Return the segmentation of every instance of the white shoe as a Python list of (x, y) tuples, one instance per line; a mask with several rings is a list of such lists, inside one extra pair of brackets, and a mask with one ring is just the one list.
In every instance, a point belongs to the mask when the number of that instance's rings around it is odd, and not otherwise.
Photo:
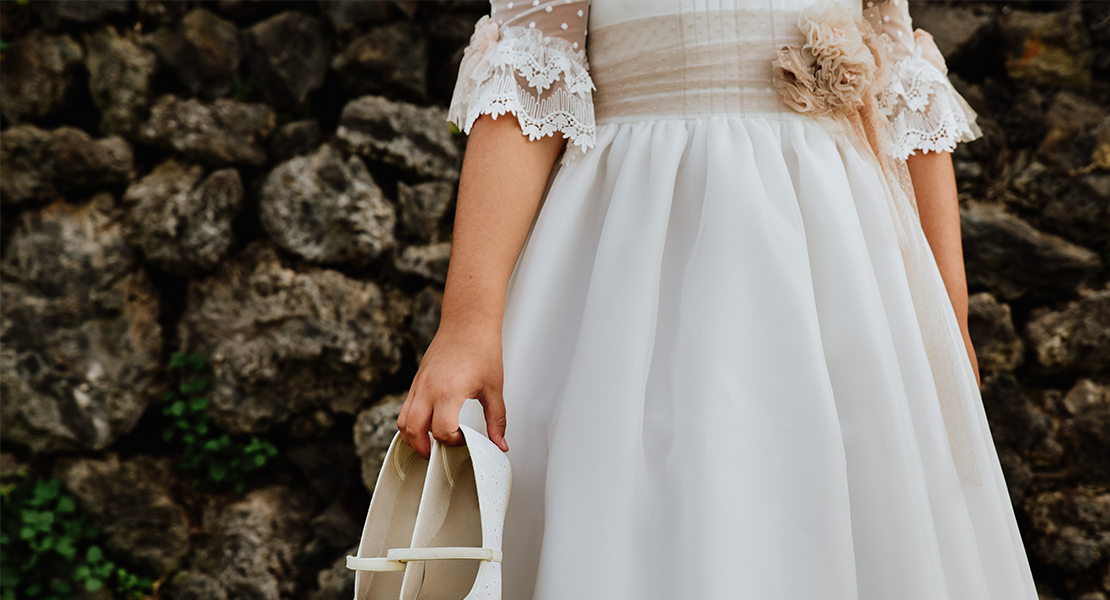
[(411, 545), (407, 548), (391, 548), (387, 554), (389, 559), (407, 563), (400, 600), (454, 600), (499, 599), (501, 595), (502, 529), (511, 486), (511, 470), (507, 456), (486, 437), (468, 426), (460, 425), (467, 445), (457, 448), (435, 443)]
[(346, 568), (355, 570), (355, 600), (398, 600), (406, 567), (405, 563), (389, 559), (386, 554), (389, 548), (408, 547), (411, 542), (425, 484), (429, 461), (420, 457), (397, 433), (392, 441), (381, 468), (369, 507), (357, 556), (347, 556)]

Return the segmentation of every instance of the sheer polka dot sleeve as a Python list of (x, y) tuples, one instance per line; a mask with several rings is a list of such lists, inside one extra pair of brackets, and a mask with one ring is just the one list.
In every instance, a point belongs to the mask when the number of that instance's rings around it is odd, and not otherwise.
[(462, 60), (447, 119), (468, 134), (479, 115), (512, 113), (518, 118), (523, 134), (533, 140), (558, 133), (568, 140), (566, 157), (572, 157), (594, 146), (595, 130), (592, 96), (594, 86), (588, 72), (585, 49), (588, 0), (492, 0), (490, 15), (480, 18)]
[(974, 111), (953, 87), (947, 76), (946, 64), (931, 35), (922, 29), (913, 30), (907, 0), (863, 0), (863, 13), (878, 34), (889, 64), (883, 67), (883, 80), (879, 82), (877, 98), (879, 107), (891, 122), (894, 138), (894, 152), (902, 159), (918, 151), (953, 151), (958, 142), (971, 141), (981, 136)]

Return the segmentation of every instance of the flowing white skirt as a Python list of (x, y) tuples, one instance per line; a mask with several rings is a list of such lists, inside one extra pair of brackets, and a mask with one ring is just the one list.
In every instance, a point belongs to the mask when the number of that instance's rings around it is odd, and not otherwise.
[[(962, 485), (956, 470), (881, 177), (876, 161), (806, 118), (714, 117), (601, 125), (595, 150), (555, 172), (510, 286), (504, 329), (505, 389), (513, 486), (505, 529), (505, 600), (735, 599), (996, 600), (1036, 599), (1036, 593), (979, 397), (967, 407), (980, 485)], [(943, 312), (951, 335), (960, 336), (949, 304)]]

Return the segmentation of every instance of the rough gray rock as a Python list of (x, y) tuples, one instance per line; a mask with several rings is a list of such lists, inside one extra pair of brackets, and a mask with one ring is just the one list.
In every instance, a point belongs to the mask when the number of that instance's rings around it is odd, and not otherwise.
[(186, 14), (190, 7), (189, 3), (176, 0), (137, 0), (137, 6), (143, 22), (159, 27), (171, 25), (179, 20)]
[(135, 41), (132, 34), (120, 36), (112, 26), (105, 26), (86, 38), (85, 44), (88, 52), (86, 63), (89, 74), (89, 86), (91, 97), (101, 113), (100, 131), (106, 134), (130, 135), (134, 133), (150, 100), (150, 82), (157, 63), (155, 55)]
[(51, 2), (35, 3), (34, 6), (38, 11), (44, 23), (50, 28), (55, 28), (63, 21), (69, 21), (81, 23), (91, 23), (99, 21), (113, 13), (126, 13), (129, 9), (127, 0), (67, 0), (62, 2)]
[(1110, 493), (1087, 488), (1078, 488), (1042, 493), (1028, 500), (1025, 508), (1036, 535), (1030, 545), (1031, 552), (1046, 563), (1070, 573), (1081, 573), (1097, 564), (1102, 558), (1110, 553), (1110, 537), (1102, 533), (1110, 527)]
[(131, 147), (121, 138), (116, 136), (95, 140), (79, 129), (64, 127), (47, 131), (31, 125), (22, 125), (5, 129), (0, 136), (0, 197), (5, 205), (17, 205), (33, 201), (51, 201), (71, 192), (90, 192), (106, 186), (126, 182), (130, 179), (133, 166)]
[(339, 75), (346, 91), (353, 96), (394, 92), (405, 98), (418, 102), (424, 102), (426, 94), (426, 73), (428, 69), (428, 54), (426, 38), (411, 23), (402, 21), (373, 29), (368, 33), (352, 41), (342, 53), (336, 56), (332, 62), (332, 67)]
[(306, 154), (319, 147), (324, 138), (319, 123), (314, 119), (306, 119), (288, 123), (278, 128), (271, 137), (269, 147), (271, 156), (278, 161), (284, 161), (300, 155)]
[(1065, 433), (1070, 442), (1070, 454), (1086, 475), (1092, 478), (1110, 479), (1110, 453), (1106, 452), (1110, 445), (1110, 386), (1103, 382), (1096, 382), (1090, 379), (1082, 379), (1067, 394), (1063, 400), (1064, 406), (1074, 417), (1066, 422)]
[(395, 267), (400, 272), (419, 276), (443, 284), (446, 280), (451, 250), (451, 242), (444, 242), (423, 246), (409, 246), (395, 259)]
[(1091, 86), (1091, 70), (1093, 57), (1089, 35), (1078, 6), (1074, 6), (1066, 10), (1048, 13), (1013, 10), (999, 20), (1001, 32), (1006, 40), (1006, 66), (1011, 79), (1027, 83), (1050, 86), (1067, 86), (1086, 91)]
[(1102, 189), (1104, 185), (1110, 188), (1110, 177), (1091, 174), (1076, 178), (1056, 167), (1049, 167), (1039, 162), (1034, 162), (1014, 179), (1014, 184), (1027, 200), (1027, 205), (1041, 210), (1031, 222), (1037, 227), (1071, 241), (1092, 248), (1110, 248), (1110, 194), (1110, 190)]
[(354, 30), (363, 23), (378, 23), (386, 21), (389, 16), (389, 2), (384, 0), (321, 0), (319, 3), (321, 12), (329, 19), (337, 32), (344, 33)]
[(358, 544), (361, 537), (363, 522), (356, 522), (351, 518), (338, 502), (330, 504), (322, 513), (311, 519), (311, 527), (317, 538), (332, 548), (339, 549)]
[(317, 577), (318, 588), (308, 595), (308, 600), (347, 600), (353, 596), (354, 588), (355, 572), (346, 568), (344, 556), (357, 554), (357, 546), (351, 548), (341, 557), (328, 568), (320, 571)]
[(0, 80), (0, 109), (6, 119), (13, 123), (36, 120), (52, 114), (63, 105), (68, 91), (75, 82), (75, 72), (82, 62), (83, 54), (81, 47), (67, 35), (46, 36), (40, 29), (15, 39), (4, 52), (3, 76)]
[(417, 363), (421, 361), (424, 354), (436, 334), (440, 323), (443, 293), (438, 289), (430, 286), (422, 290), (414, 299), (413, 315), (409, 331), (409, 337), (415, 351)]
[(981, 371), (1014, 371), (1023, 361), (1024, 345), (1015, 330), (1009, 305), (999, 303), (991, 294), (984, 292), (972, 295), (969, 299), (969, 312), (968, 325)]
[(328, 441), (310, 443), (295, 447), (287, 452), (286, 457), (308, 480), (313, 491), (321, 499), (328, 503), (337, 499), (350, 480), (349, 476), (356, 466), (356, 455), (354, 449), (348, 444)]
[(227, 594), (215, 579), (204, 573), (193, 570), (178, 572), (172, 579), (169, 586), (169, 597), (173, 600), (228, 600)]
[(217, 170), (205, 177), (201, 166), (184, 164), (171, 158), (157, 166), (150, 174), (128, 188), (123, 201), (130, 206), (128, 219), (133, 235), (132, 239), (142, 248), (146, 258), (165, 270), (183, 275), (210, 270), (218, 264), (232, 244), (232, 222), (239, 210), (243, 195), (243, 188), (239, 172), (234, 169)]
[(165, 95), (158, 99), (152, 109), (150, 119), (139, 129), (139, 137), (144, 142), (174, 150), (193, 160), (215, 166), (226, 166), (237, 164), (260, 166), (267, 161), (262, 145), (276, 124), (276, 115), (267, 105), (236, 102), (221, 98), (208, 104), (194, 99), (180, 99), (172, 95)]
[(1089, 379), (1080, 379), (1063, 399), (1063, 404), (1071, 415), (1079, 415), (1090, 409), (1097, 409), (1105, 405), (1110, 405), (1110, 386), (1101, 385)]
[(87, 458), (63, 459), (54, 466), (54, 473), (74, 495), (99, 531), (106, 536), (107, 547), (114, 553), (151, 572), (165, 574), (178, 568), (189, 549), (188, 520), (184, 509), (174, 501), (170, 490), (172, 465), (170, 460), (141, 456), (122, 461), (112, 453), (104, 461)]
[(961, 58), (964, 54), (977, 46), (991, 27), (992, 20), (989, 16), (976, 14), (973, 10), (961, 7), (942, 7), (923, 2), (911, 2), (909, 5), (913, 26), (929, 32), (933, 37), (938, 48), (947, 61)]
[(457, 181), (459, 174), (460, 149), (450, 135), (446, 121), (446, 111), (437, 107), (424, 108), (375, 96), (366, 96), (349, 102), (343, 109), (337, 135), (349, 150), (370, 159), (392, 165), (426, 179)]
[(1090, 159), (1091, 144), (1076, 144), (1077, 138), (1091, 133), (1108, 116), (1105, 108), (1074, 92), (1064, 90), (1055, 95), (1045, 116), (1046, 134), (1038, 149), (1038, 155), (1046, 161), (1060, 165), (1068, 169), (1076, 169), (1087, 165)]
[(364, 265), (393, 247), (394, 208), (384, 200), (382, 193), (359, 158), (352, 155), (346, 162), (339, 151), (328, 143), (309, 156), (294, 158), (276, 167), (266, 178), (259, 195), (259, 208), (262, 224), (272, 240), (285, 250), (312, 261), (322, 263)]
[(1103, 264), (1096, 253), (1035, 229), (1026, 223), (995, 206), (973, 202), (961, 210), (961, 225), (968, 282), (971, 287), (983, 287), (1005, 300), (1027, 297), (1048, 297), (1070, 292), (1102, 270)]
[(296, 110), (304, 110), (310, 92), (319, 88), (323, 83), (328, 64), (329, 45), (323, 34), (322, 23), (318, 18), (294, 11), (285, 11), (254, 25), (245, 31), (245, 38), (248, 44), (254, 74), (260, 78), (264, 94), (271, 103)]
[(398, 203), (400, 210), (400, 220), (403, 232), (424, 242), (438, 242), (440, 224), (443, 220), (454, 196), (455, 186), (447, 182), (427, 182), (410, 186), (398, 181)]
[(361, 463), (361, 472), (363, 485), (372, 494), (387, 451), (397, 431), (397, 419), (408, 392), (384, 397), (373, 406), (359, 413), (354, 428), (354, 439), (357, 453)]
[(160, 60), (174, 69), (179, 79), (193, 94), (211, 98), (225, 96), (232, 91), (234, 79), (241, 57), (239, 33), (234, 24), (201, 7), (197, 7), (190, 11), (173, 27), (160, 28), (145, 38), (144, 42), (156, 52)]
[(1026, 332), (1029, 340), (1035, 350), (1040, 365), (1050, 371), (1097, 371), (1110, 369), (1110, 287), (1103, 290), (1086, 294), (1078, 300), (1070, 303), (1062, 310), (1035, 314), (1033, 320), (1028, 323)]
[(2, 265), (0, 337), (0, 426), (5, 442), (27, 446), (37, 452), (71, 449), (100, 450), (131, 429), (158, 392), (162, 346), (157, 293), (137, 263), (124, 234), (120, 217), (113, 213), (111, 198), (103, 195), (81, 206), (58, 202), (38, 211), (27, 211), (10, 239)]
[(1036, 407), (1025, 395), (1014, 377), (1008, 373), (994, 373), (983, 378), (981, 387), (984, 406), (991, 425), (993, 439), (998, 448), (1013, 452), (1040, 465), (1054, 465), (1062, 459), (1063, 451), (1054, 435), (1055, 429), (1054, 420)]
[(295, 270), (283, 264), (272, 246), (256, 241), (210, 278), (190, 281), (185, 313), (180, 323), (180, 334), (186, 348), (203, 352), (209, 359), (213, 372), (210, 413), (219, 425), (232, 432), (260, 432), (294, 414), (324, 406), (338, 412), (354, 413), (372, 393), (373, 385), (400, 365), (400, 350), (381, 290), (372, 283), (354, 280), (332, 270), (309, 268)]
[(305, 494), (282, 486), (273, 486), (248, 493), (244, 498), (219, 510), (211, 507), (204, 511), (203, 522), (205, 529), (213, 535), (210, 542), (198, 552), (197, 565), (214, 579), (230, 599), (279, 600), (283, 597), (291, 597), (296, 588), (294, 577), (294, 559), (303, 547), (309, 535), (308, 523), (312, 513), (312, 500)]
[(296, 415), (290, 420), (289, 433), (292, 438), (297, 440), (320, 439), (328, 435), (335, 423), (335, 417), (326, 410), (318, 409)]

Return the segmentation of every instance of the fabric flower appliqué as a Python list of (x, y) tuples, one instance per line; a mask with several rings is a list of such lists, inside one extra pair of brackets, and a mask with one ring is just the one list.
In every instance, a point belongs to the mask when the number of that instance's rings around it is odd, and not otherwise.
[(491, 75), (493, 70), (493, 55), (500, 37), (500, 25), (489, 16), (485, 14), (476, 24), (468, 46), (460, 63), (459, 73), (478, 81), (483, 81)]
[(836, 0), (819, 0), (801, 12), (798, 23), (807, 40), (803, 46), (786, 46), (780, 49), (778, 57), (772, 63), (774, 71), (774, 83), (787, 105), (799, 112), (821, 116), (837, 113), (850, 113), (860, 109), (876, 78), (878, 71), (874, 56), (863, 38), (860, 26)]

